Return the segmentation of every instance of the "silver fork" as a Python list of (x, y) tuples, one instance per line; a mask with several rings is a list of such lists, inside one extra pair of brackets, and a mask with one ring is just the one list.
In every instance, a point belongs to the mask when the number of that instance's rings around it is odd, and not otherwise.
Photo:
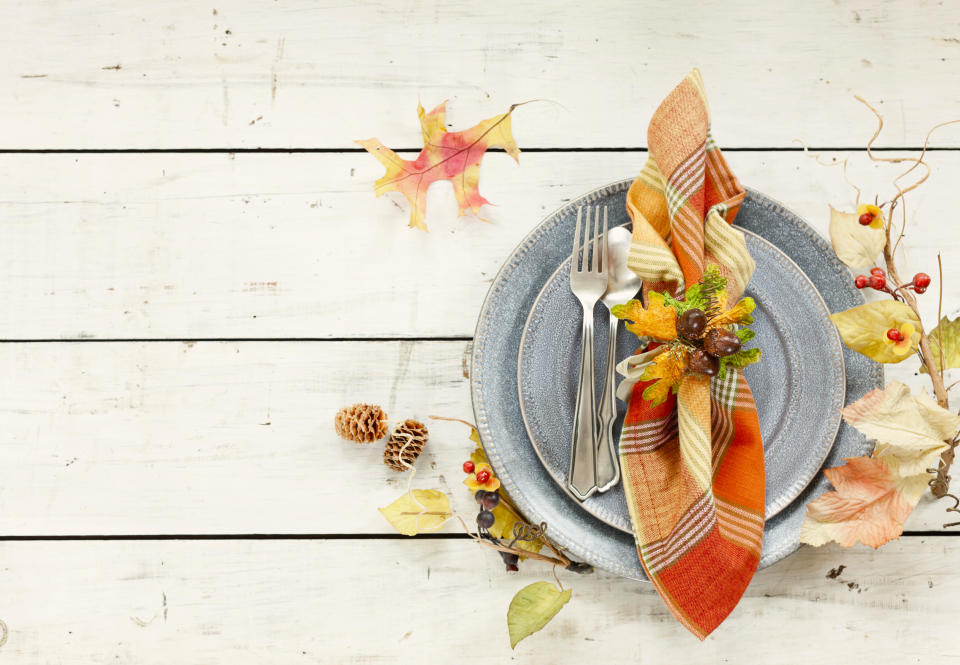
[[(597, 491), (597, 436), (594, 367), (594, 306), (606, 290), (609, 272), (606, 235), (607, 229), (607, 216), (605, 207), (602, 232), (600, 228), (600, 208), (596, 207), (594, 212), (593, 229), (591, 233), (591, 207), (586, 205), (586, 215), (583, 207), (579, 208), (571, 258), (570, 277), (571, 290), (581, 303), (583, 308), (582, 343), (572, 442), (568, 487), (580, 500), (584, 500)], [(581, 221), (584, 216), (586, 220), (581, 248)]]

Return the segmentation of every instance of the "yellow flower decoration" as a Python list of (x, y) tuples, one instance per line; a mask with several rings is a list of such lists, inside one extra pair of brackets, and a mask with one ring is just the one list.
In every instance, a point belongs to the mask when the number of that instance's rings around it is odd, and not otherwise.
[(919, 339), (919, 334), (914, 325), (908, 322), (905, 322), (897, 328), (890, 329), (893, 330), (898, 330), (900, 334), (900, 340), (892, 340), (885, 331), (883, 337), (884, 341), (888, 346), (892, 346), (891, 351), (898, 356), (903, 356), (911, 353), (916, 346)]
[[(476, 492), (481, 489), (490, 492), (494, 491), (499, 489), (501, 484), (499, 480), (494, 474), (492, 468), (487, 464), (477, 464), (473, 473), (470, 473), (463, 482), (472, 492)], [(486, 480), (480, 483), (480, 479)]]
[(873, 229), (882, 229), (884, 226), (884, 221), (882, 212), (880, 208), (871, 204), (860, 204), (857, 209), (857, 214), (860, 219), (863, 219), (863, 215), (868, 214), (872, 217), (872, 221), (868, 224), (863, 224), (864, 226), (868, 226)]

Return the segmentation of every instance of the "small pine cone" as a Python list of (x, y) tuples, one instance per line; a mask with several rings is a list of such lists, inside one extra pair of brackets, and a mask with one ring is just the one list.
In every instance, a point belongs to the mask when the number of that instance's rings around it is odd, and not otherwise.
[(400, 472), (406, 471), (408, 467), (403, 464), (411, 465), (416, 461), (428, 439), (428, 431), (425, 425), (415, 420), (408, 419), (395, 428), (387, 441), (384, 449), (383, 458), (385, 464), (395, 471)]
[(352, 406), (342, 408), (335, 417), (335, 427), (338, 435), (345, 439), (363, 444), (371, 443), (384, 437), (387, 432), (387, 418), (381, 407), (374, 405), (359, 403)]

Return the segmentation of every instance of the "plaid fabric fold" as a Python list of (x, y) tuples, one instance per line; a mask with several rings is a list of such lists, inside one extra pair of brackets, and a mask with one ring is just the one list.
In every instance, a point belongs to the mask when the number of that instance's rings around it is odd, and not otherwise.
[[(620, 460), (640, 561), (652, 583), (674, 616), (701, 640), (714, 630), (737, 605), (760, 561), (764, 521), (765, 483), (763, 448), (753, 397), (741, 373), (732, 369), (723, 380), (696, 375), (685, 377), (677, 392), (657, 407), (642, 399), (641, 393), (650, 382), (639, 382), (633, 388), (620, 442)], [(709, 111), (700, 74), (695, 69), (665, 98), (650, 122), (648, 133), (649, 159), (628, 192), (627, 206), (634, 230), (628, 266), (644, 279), (644, 297), (650, 290), (679, 293), (699, 279), (707, 265), (717, 264), (728, 279), (727, 293), (731, 303), (740, 298), (754, 268), (742, 233), (730, 226), (746, 193), (711, 138)]]

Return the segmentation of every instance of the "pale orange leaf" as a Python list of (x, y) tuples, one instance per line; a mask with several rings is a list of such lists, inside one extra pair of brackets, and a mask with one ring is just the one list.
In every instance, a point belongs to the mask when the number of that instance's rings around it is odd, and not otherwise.
[(447, 132), (445, 118), (445, 102), (428, 113), (418, 104), (424, 147), (415, 160), (405, 160), (374, 138), (357, 142), (381, 162), (386, 168), (386, 173), (374, 184), (377, 197), (388, 191), (397, 191), (405, 196), (411, 207), (410, 227), (427, 230), (425, 219), (427, 190), (434, 181), (446, 179), (452, 183), (461, 216), (469, 212), (477, 215), (481, 207), (489, 202), (480, 194), (478, 187), (480, 163), (488, 148), (501, 147), (517, 161), (520, 153), (512, 135), (510, 119), (515, 105), (506, 113), (489, 118), (470, 128), (459, 132)]

